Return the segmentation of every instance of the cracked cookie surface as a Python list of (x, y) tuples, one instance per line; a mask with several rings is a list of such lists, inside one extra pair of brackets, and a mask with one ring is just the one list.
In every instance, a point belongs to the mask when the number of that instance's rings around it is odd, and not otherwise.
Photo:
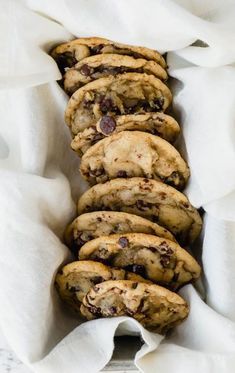
[(152, 75), (133, 73), (126, 73), (115, 76), (110, 76), (98, 79), (85, 85), (74, 93), (70, 98), (65, 113), (65, 120), (68, 126), (71, 127), (71, 131), (75, 134), (93, 125), (106, 114), (111, 115), (120, 115), (144, 112), (154, 112), (165, 111), (170, 104), (172, 99), (171, 93), (168, 87), (160, 80)]
[(76, 257), (79, 250), (86, 242), (98, 237), (116, 233), (128, 233), (133, 232), (146, 233), (166, 238), (175, 242), (174, 236), (166, 229), (150, 221), (139, 216), (123, 212), (109, 211), (97, 211), (89, 213), (83, 214), (77, 217), (68, 227), (65, 234), (65, 239), (66, 243), (70, 248)]
[(124, 269), (135, 273), (160, 285), (168, 287), (172, 290), (176, 290), (184, 285), (200, 277), (200, 266), (190, 254), (176, 243), (169, 240), (148, 234), (138, 233), (126, 233), (107, 236), (102, 236), (87, 243), (80, 249), (79, 256), (80, 260), (92, 260), (99, 261), (108, 265)]
[(160, 137), (171, 143), (175, 141), (180, 132), (180, 127), (176, 120), (170, 116), (159, 112), (152, 112), (148, 113), (117, 116), (103, 116), (94, 126), (87, 128), (83, 131), (78, 133), (71, 142), (71, 148), (81, 156), (93, 145), (102, 139), (115, 133), (118, 133), (124, 131), (143, 131)]
[(55, 279), (55, 285), (58, 292), (61, 298), (73, 311), (78, 312), (80, 311), (80, 304), (83, 298), (87, 293), (90, 289), (93, 286), (104, 281), (111, 280), (126, 280), (141, 281), (146, 282), (146, 280), (140, 276), (136, 274), (126, 271), (122, 269), (112, 268), (105, 265), (101, 263), (87, 260), (88, 261), (76, 261), (68, 264), (61, 268), (58, 272)]
[(115, 75), (123, 73), (130, 72), (142, 73), (151, 74), (164, 81), (168, 80), (167, 79), (167, 73), (159, 64), (154, 61), (150, 61), (143, 59), (136, 59), (130, 56), (125, 56), (114, 54), (101, 54), (86, 58), (81, 61), (71, 68), (66, 71), (64, 76), (63, 85), (66, 92), (71, 95), (79, 88), (88, 83), (94, 80), (111, 75)]
[(154, 135), (138, 131), (125, 131), (110, 136), (100, 141), (94, 145), (83, 155), (80, 166), (80, 171), (85, 180), (92, 184), (99, 183), (103, 183), (109, 180), (120, 177), (143, 177), (162, 181), (167, 184), (171, 185), (180, 190), (183, 189), (189, 177), (189, 168), (179, 153), (171, 144), (159, 137)]
[(197, 210), (190, 203), (186, 196), (172, 187), (158, 181), (154, 180), (135, 177), (136, 178), (124, 179), (122, 178), (114, 179), (103, 184), (98, 184), (92, 187), (81, 196), (78, 202), (78, 213), (81, 214), (87, 212), (103, 210), (121, 211), (142, 216), (156, 222), (170, 231), (182, 245), (193, 242), (200, 233), (202, 225), (202, 220)]
[(51, 52), (51, 56), (55, 59), (62, 74), (67, 70), (65, 69), (72, 67), (79, 61), (83, 59), (92, 55), (103, 54), (112, 54), (129, 55), (135, 58), (143, 58), (148, 60), (152, 60), (160, 64), (164, 68), (166, 68), (166, 63), (164, 59), (161, 54), (154, 50), (144, 47), (133, 46), (119, 43), (108, 40), (103, 38), (95, 37), (88, 38), (79, 38), (59, 45), (54, 48)]
[(84, 298), (81, 307), (82, 314), (89, 320), (96, 318), (122, 316), (130, 316), (137, 320), (146, 328), (164, 335), (168, 330), (181, 323), (187, 316), (189, 312), (189, 308), (186, 302), (178, 295), (164, 288), (154, 284), (148, 284), (132, 281), (124, 280), (122, 281), (107, 281), (93, 287)]

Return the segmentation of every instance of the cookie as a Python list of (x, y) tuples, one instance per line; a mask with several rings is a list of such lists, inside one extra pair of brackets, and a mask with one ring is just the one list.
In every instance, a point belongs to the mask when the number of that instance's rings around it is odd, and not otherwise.
[(164, 81), (168, 80), (167, 79), (167, 72), (159, 64), (154, 61), (148, 61), (144, 59), (136, 59), (130, 56), (126, 56), (115, 54), (99, 54), (84, 59), (78, 63), (72, 68), (69, 69), (65, 72), (63, 84), (65, 91), (70, 95), (74, 93), (77, 89), (90, 82), (97, 79), (111, 75), (115, 75), (123, 73), (130, 72), (142, 73), (151, 74)]
[(144, 47), (132, 46), (118, 43), (102, 38), (94, 37), (89, 38), (81, 38), (70, 41), (66, 43), (61, 44), (54, 48), (51, 52), (51, 56), (55, 59), (62, 74), (66, 71), (66, 69), (74, 66), (75, 64), (83, 59), (92, 55), (105, 54), (112, 54), (129, 55), (135, 58), (143, 58), (148, 60), (152, 60), (160, 64), (164, 68), (166, 68), (166, 63), (164, 59), (161, 54), (154, 50)]
[(117, 233), (123, 234), (133, 232), (146, 233), (166, 238), (175, 242), (174, 236), (164, 228), (155, 223), (136, 215), (130, 214), (124, 212), (108, 211), (98, 211), (80, 215), (69, 225), (65, 233), (65, 242), (70, 247), (72, 252), (77, 256), (80, 248), (87, 242), (95, 238), (112, 234)]
[(158, 284), (168, 287), (172, 290), (176, 290), (184, 285), (200, 277), (200, 266), (192, 256), (175, 242), (160, 237), (142, 233), (127, 233), (123, 235), (119, 234), (100, 237), (90, 241), (80, 248), (79, 255), (79, 259), (84, 260), (92, 260), (99, 261), (108, 265), (131, 271)]
[(202, 221), (198, 212), (190, 203), (186, 196), (172, 187), (155, 180), (140, 178), (132, 178), (128, 179), (118, 178), (107, 182), (103, 184), (98, 184), (92, 187), (82, 195), (78, 202), (78, 213), (81, 214), (87, 212), (102, 210), (106, 210), (121, 211), (142, 216), (158, 223), (173, 233), (177, 240), (182, 244), (193, 242), (200, 233), (202, 225)]
[(167, 184), (171, 185), (180, 190), (184, 188), (190, 174), (188, 166), (179, 153), (171, 144), (159, 137), (148, 133), (137, 131), (125, 131), (111, 135), (101, 140), (96, 144), (89, 148), (82, 158), (80, 166), (80, 171), (84, 179), (91, 184), (102, 183), (120, 177), (124, 178), (137, 177), (143, 177), (162, 181)]
[(55, 285), (58, 292), (62, 300), (75, 312), (79, 312), (80, 308), (80, 304), (83, 298), (90, 289), (93, 286), (101, 282), (109, 280), (125, 280), (142, 281), (146, 282), (147, 281), (140, 276), (135, 274), (121, 269), (111, 268), (101, 263), (96, 262), (92, 261), (75, 261), (64, 266), (57, 274), (55, 280)]
[(151, 111), (152, 112), (165, 111), (171, 102), (172, 96), (168, 87), (160, 80), (152, 75), (133, 73), (126, 73), (115, 76), (110, 76), (98, 79), (85, 85), (74, 93), (69, 100), (65, 113), (65, 120), (68, 126), (71, 127), (71, 131), (75, 134), (93, 125), (102, 117), (107, 114), (113, 115), (128, 114)]
[(186, 302), (177, 294), (157, 285), (125, 280), (119, 281), (107, 281), (94, 286), (90, 290), (84, 298), (81, 307), (82, 314), (89, 320), (96, 318), (106, 317), (127, 316), (131, 316), (142, 324), (145, 328), (158, 333), (165, 334), (169, 330), (179, 324), (188, 316), (189, 308)]
[(107, 115), (102, 117), (95, 125), (86, 129), (75, 136), (71, 143), (72, 149), (77, 152), (79, 156), (82, 156), (89, 148), (100, 140), (115, 133), (126, 131), (142, 131), (156, 135), (171, 143), (175, 141), (180, 131), (179, 125), (175, 119), (168, 115), (158, 112), (147, 113), (117, 116), (116, 117)]

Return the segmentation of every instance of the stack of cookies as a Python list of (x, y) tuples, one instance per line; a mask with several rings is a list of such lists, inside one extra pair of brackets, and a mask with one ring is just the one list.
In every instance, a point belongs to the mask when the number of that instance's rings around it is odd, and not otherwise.
[(78, 216), (66, 229), (65, 240), (77, 260), (63, 267), (56, 276), (56, 286), (62, 299), (75, 311), (89, 319), (127, 315), (133, 317), (149, 330), (164, 333), (187, 317), (189, 311), (187, 303), (175, 292), (182, 286), (197, 279), (200, 275), (200, 266), (185, 248), (194, 241), (201, 231), (202, 223), (200, 215), (181, 191), (187, 183), (190, 173), (187, 164), (173, 145), (180, 131), (177, 121), (165, 112), (171, 104), (172, 95), (166, 83), (168, 77), (164, 58), (156, 51), (141, 47), (125, 45), (100, 38), (82, 38), (57, 46), (51, 53), (58, 64), (63, 77), (60, 83), (70, 97), (65, 114), (65, 120), (71, 131), (73, 137), (71, 147), (81, 157), (80, 170), (83, 177), (91, 186), (81, 197), (78, 202)]

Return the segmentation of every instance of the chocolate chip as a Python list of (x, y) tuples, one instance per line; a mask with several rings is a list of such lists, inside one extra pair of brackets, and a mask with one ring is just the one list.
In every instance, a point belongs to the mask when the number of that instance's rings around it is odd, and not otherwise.
[(136, 282), (132, 284), (132, 289), (136, 289), (138, 285), (138, 283)]
[(69, 285), (68, 290), (71, 292), (76, 292), (80, 290), (82, 289), (78, 286), (72, 286), (70, 287)]
[(61, 54), (56, 57), (56, 61), (58, 65), (59, 69), (60, 70), (62, 74), (64, 74), (66, 67), (71, 67), (75, 65), (77, 61), (76, 59), (71, 52), (66, 52), (62, 54)]
[(166, 242), (167, 241), (163, 241), (158, 247), (159, 248), (159, 252), (164, 253), (162, 254), (172, 255), (174, 252), (169, 246)]
[(80, 71), (82, 75), (87, 76), (87, 77), (91, 75), (92, 71), (92, 67), (91, 69), (87, 64), (85, 64), (81, 66)]
[(101, 313), (101, 308), (89, 305), (88, 308), (91, 313), (96, 315), (100, 315)]
[[(107, 112), (112, 110), (114, 107), (114, 106), (113, 102), (111, 98), (103, 98), (100, 103), (100, 109), (103, 113), (107, 113)], [(110, 131), (113, 132), (113, 131), (114, 130)]]
[(96, 285), (97, 284), (103, 282), (104, 279), (100, 276), (96, 276), (92, 278), (91, 281), (92, 283)]
[(151, 205), (147, 203), (142, 200), (137, 200), (136, 202), (136, 206), (139, 210), (143, 211), (150, 207)]
[(120, 237), (118, 241), (119, 245), (123, 248), (127, 247), (129, 243), (128, 239), (125, 237)]
[(127, 172), (123, 170), (119, 170), (117, 173), (117, 177), (123, 178), (127, 178)]
[(117, 312), (117, 308), (113, 306), (114, 307), (110, 307), (109, 309), (109, 313), (112, 315), (113, 315)]
[(129, 265), (124, 268), (129, 271), (140, 275), (144, 277), (145, 277), (146, 273), (145, 267), (142, 265), (132, 264), (134, 265)]
[(104, 135), (108, 135), (112, 133), (116, 128), (116, 122), (113, 117), (109, 116), (103, 116), (100, 122), (100, 128), (102, 132)]
[(105, 45), (101, 44), (90, 48), (93, 55), (94, 54), (99, 54), (104, 46)]
[(162, 254), (160, 258), (160, 262), (163, 267), (167, 267), (170, 263), (170, 256), (166, 254)]
[(83, 107), (87, 109), (89, 109), (92, 103), (92, 101), (90, 100), (86, 100), (86, 98), (83, 102)]
[(151, 252), (156, 253), (157, 251), (158, 250), (154, 247), (148, 247), (148, 248)]
[(89, 175), (92, 177), (98, 177), (102, 175), (103, 173), (104, 175), (104, 169), (102, 168), (98, 169), (91, 170), (89, 171)]
[(70, 247), (70, 250), (74, 255), (76, 257), (78, 256), (78, 252), (81, 247), (88, 241), (94, 237), (92, 236), (86, 236), (85, 238), (83, 232), (81, 232), (76, 239), (75, 237)]
[(101, 217), (97, 217), (97, 221), (100, 222), (102, 222), (102, 218)]
[(164, 105), (164, 97), (160, 97), (158, 98), (153, 101), (151, 106), (155, 109), (158, 110), (162, 110)]

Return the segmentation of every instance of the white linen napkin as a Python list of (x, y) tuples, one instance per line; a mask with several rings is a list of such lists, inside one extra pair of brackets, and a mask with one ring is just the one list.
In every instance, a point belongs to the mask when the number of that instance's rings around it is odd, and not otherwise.
[[(235, 60), (235, 5), (233, 1), (191, 0), (166, 1), (154, 0), (101, 0), (30, 0), (8, 1), (0, 0), (1, 7), (0, 20), (1, 39), (0, 44), (0, 179), (0, 251), (1, 268), (0, 275), (0, 325), (11, 347), (22, 361), (36, 373), (96, 373), (112, 358), (114, 332), (140, 334), (145, 343), (136, 356), (135, 361), (140, 370), (147, 373), (159, 371), (180, 373), (187, 370), (193, 373), (231, 373), (235, 363), (235, 255), (233, 251), (235, 240), (235, 134), (234, 130), (235, 72), (233, 64)], [(196, 207), (203, 206), (206, 211), (202, 239), (203, 282), (206, 296), (204, 301), (190, 284), (180, 291), (190, 304), (191, 310), (189, 318), (166, 339), (159, 335), (146, 331), (134, 320), (126, 317), (92, 321), (79, 325), (79, 321), (68, 316), (61, 306), (53, 286), (54, 276), (59, 265), (69, 259), (69, 251), (62, 242), (63, 229), (75, 215), (75, 202), (85, 187), (78, 174), (79, 159), (69, 148), (70, 136), (63, 119), (67, 98), (55, 81), (60, 75), (57, 66), (47, 53), (54, 44), (70, 39), (74, 36), (103, 36), (122, 42), (143, 45), (169, 52), (168, 63), (173, 77), (174, 109), (184, 133), (179, 145), (189, 162), (192, 174), (187, 193)], [(202, 245), (200, 239), (193, 249), (198, 256)], [(190, 45), (199, 39), (202, 46)]]

